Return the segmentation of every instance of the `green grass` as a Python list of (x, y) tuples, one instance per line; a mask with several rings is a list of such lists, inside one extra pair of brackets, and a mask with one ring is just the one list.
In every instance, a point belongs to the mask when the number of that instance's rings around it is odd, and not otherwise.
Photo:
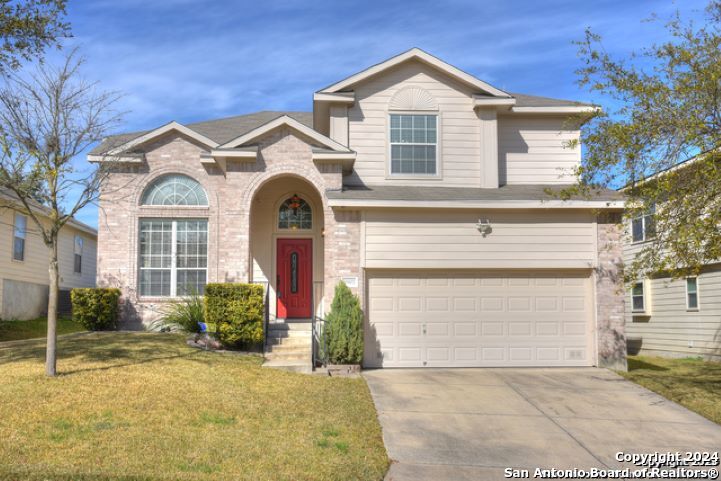
[(696, 358), (672, 359), (656, 357), (636, 356), (628, 356), (629, 372), (619, 372), (622, 376), (643, 386), (721, 425), (721, 363), (717, 362), (704, 361)]
[[(40, 338), (46, 337), (47, 329), (47, 320), (44, 316), (36, 319), (24, 321), (8, 321), (0, 320), (0, 342)], [(57, 334), (60, 335), (84, 331), (86, 330), (79, 324), (68, 318), (59, 318), (57, 325)]]
[(261, 367), (261, 357), (207, 352), (186, 347), (184, 335), (144, 333), (90, 333), (84, 336), (59, 339), (58, 378), (44, 378), (44, 345), (41, 339), (0, 347), (0, 455), (0, 480), (230, 480), (382, 480), (388, 464), (375, 409), (364, 379), (336, 378), (289, 373)]

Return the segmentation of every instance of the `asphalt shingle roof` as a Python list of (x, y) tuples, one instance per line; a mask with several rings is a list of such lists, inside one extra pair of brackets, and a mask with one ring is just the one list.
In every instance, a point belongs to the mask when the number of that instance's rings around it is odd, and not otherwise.
[[(278, 111), (261, 111), (254, 113), (207, 121), (185, 124), (189, 128), (219, 144), (223, 144), (259, 127), (279, 117), (286, 115), (312, 128), (313, 124), (312, 112)], [(100, 155), (115, 147), (119, 146), (151, 131), (147, 130), (110, 136), (90, 152), (91, 155)]]
[[(554, 194), (571, 185), (553, 185), (535, 184), (533, 185), (506, 185), (496, 189), (416, 186), (389, 186), (385, 185), (359, 186), (345, 186), (342, 191), (328, 191), (326, 196), (330, 199), (357, 200), (433, 201), (473, 201), (534, 200), (558, 200)], [(624, 196), (615, 190), (601, 189), (594, 192), (590, 199), (583, 196), (575, 196), (570, 200), (590, 200), (609, 201), (622, 200)]]

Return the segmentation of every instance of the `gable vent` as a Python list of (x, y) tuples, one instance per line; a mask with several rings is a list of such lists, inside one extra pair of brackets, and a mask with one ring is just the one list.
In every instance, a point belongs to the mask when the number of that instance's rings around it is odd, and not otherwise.
[(424, 89), (416, 87), (411, 87), (399, 91), (391, 99), (389, 107), (393, 110), (437, 110), (437, 104), (434, 98)]

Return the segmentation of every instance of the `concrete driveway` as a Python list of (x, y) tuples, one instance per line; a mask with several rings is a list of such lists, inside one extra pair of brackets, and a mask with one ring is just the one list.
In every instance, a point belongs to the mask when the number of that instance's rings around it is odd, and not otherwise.
[(535, 468), (619, 468), (633, 465), (614, 460), (617, 452), (638, 453), (689, 451), (718, 451), (721, 446), (721, 427), (682, 407), (636, 385), (607, 370), (590, 368), (530, 369), (460, 369), (372, 370), (364, 373), (377, 408), (387, 451), (393, 462), (386, 480), (487, 480), (504, 479), (504, 468), (530, 469), (531, 479)]

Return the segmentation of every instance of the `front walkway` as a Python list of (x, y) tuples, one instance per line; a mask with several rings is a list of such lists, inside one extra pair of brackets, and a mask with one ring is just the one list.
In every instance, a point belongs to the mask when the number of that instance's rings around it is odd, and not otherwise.
[(634, 384), (607, 370), (592, 368), (530, 369), (449, 369), (377, 370), (364, 372), (377, 408), (389, 457), (393, 462), (386, 480), (504, 480), (504, 468), (529, 469), (531, 479), (535, 468), (560, 468), (619, 467), (632, 466), (615, 461), (616, 452), (636, 453), (702, 451), (718, 451), (721, 444), (721, 427), (682, 407)]

